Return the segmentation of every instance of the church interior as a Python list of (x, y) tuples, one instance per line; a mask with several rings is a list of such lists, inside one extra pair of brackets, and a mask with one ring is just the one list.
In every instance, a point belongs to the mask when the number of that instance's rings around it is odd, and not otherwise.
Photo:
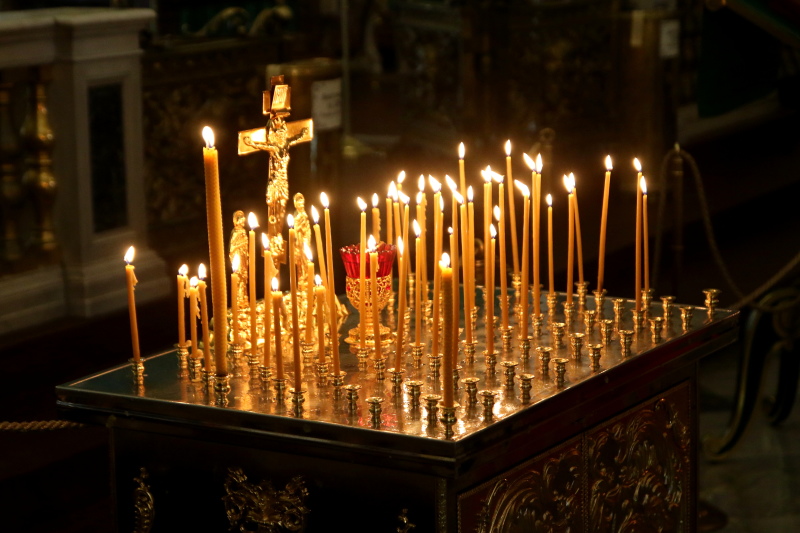
[[(262, 97), (274, 75), (284, 75), (292, 90), (292, 121), (314, 117), (314, 140), (292, 147), (288, 186), (312, 204), (322, 189), (334, 198), (370, 197), (403, 170), (409, 177), (458, 175), (458, 142), (467, 146), (467, 172), (476, 183), (484, 165), (504, 170), (506, 139), (514, 143), (514, 176), (528, 176), (521, 152), (544, 155), (543, 190), (561, 193), (560, 176), (573, 171), (580, 183), (587, 279), (596, 277), (604, 158), (609, 153), (615, 160), (605, 260), (605, 285), (610, 295), (633, 297), (635, 171), (629, 161), (641, 158), (650, 184), (650, 276), (657, 295), (675, 295), (676, 301), (701, 307), (705, 288), (720, 288), (719, 308), (738, 310), (738, 341), (698, 362), (698, 413), (697, 531), (747, 532), (800, 530), (800, 414), (793, 407), (800, 374), (800, 218), (795, 210), (800, 187), (800, 2), (757, 0), (257, 0), (242, 2), (210, 0), (0, 0), (0, 214), (5, 231), (0, 246), (0, 360), (5, 370), (0, 395), (0, 486), (5, 530), (67, 533), (116, 531), (108, 427), (48, 422), (63, 419), (54, 388), (129, 360), (130, 334), (121, 257), (130, 243), (144, 250), (137, 296), (141, 354), (158, 354), (175, 346), (175, 274), (181, 265), (204, 262), (209, 254), (200, 130), (210, 124), (217, 134), (224, 236), (231, 234), (233, 211), (265, 213), (267, 153), (238, 158), (236, 132), (263, 126)], [(359, 219), (355, 203), (347, 199), (334, 228), (334, 241), (343, 245), (357, 240)], [(566, 226), (555, 227), (555, 278), (563, 281), (567, 271)], [(121, 52), (81, 49), (75, 42), (103, 32), (116, 36)], [(344, 267), (336, 262), (337, 293), (345, 294)]]

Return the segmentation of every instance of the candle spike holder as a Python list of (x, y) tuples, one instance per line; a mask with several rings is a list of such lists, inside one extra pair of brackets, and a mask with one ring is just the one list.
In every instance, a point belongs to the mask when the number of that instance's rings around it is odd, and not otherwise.
[(569, 360), (565, 358), (556, 358), (552, 360), (556, 366), (555, 370), (556, 374), (556, 384), (557, 388), (562, 389), (565, 387), (566, 366)]
[(413, 368), (418, 369), (422, 368), (422, 360), (424, 352), (425, 344), (421, 343), (411, 343), (412, 355), (412, 364)]
[(564, 346), (563, 338), (565, 333), (566, 324), (561, 322), (557, 322), (552, 324), (553, 347), (558, 349)]
[(249, 370), (250, 383), (255, 383), (259, 379), (260, 375), (260, 359), (257, 354), (248, 353), (247, 359)]
[(635, 334), (633, 330), (619, 330), (620, 337), (621, 351), (621, 356), (624, 358), (630, 357), (631, 353), (631, 347), (634, 334)]
[(243, 352), (243, 344), (239, 343), (229, 343), (229, 358), (232, 364), (231, 367), (231, 373), (233, 377), (238, 378), (242, 377), (242, 369), (241, 360)]
[(514, 310), (521, 306), (521, 274), (512, 273), (511, 278), (511, 282), (514, 293)]
[(582, 348), (584, 340), (585, 335), (582, 333), (574, 333), (570, 335), (570, 343), (572, 351), (572, 355), (573, 359), (579, 362), (582, 357)]
[(673, 296), (661, 296), (662, 306), (662, 313), (665, 323), (669, 323), (673, 315), (674, 303), (676, 298)]
[(340, 371), (338, 375), (333, 374), (332, 384), (334, 388), (334, 401), (337, 402), (341, 400), (342, 394), (342, 389), (344, 385), (344, 380), (346, 376), (346, 371)]
[(619, 328), (623, 322), (624, 314), (625, 299), (619, 298), (612, 299), (615, 328)]
[(599, 319), (602, 319), (604, 314), (606, 290), (602, 289), (603, 290), (594, 291), (593, 293), (595, 300), (595, 308), (596, 314)]
[(223, 376), (216, 374), (214, 381), (214, 385), (215, 405), (223, 407), (228, 405), (228, 396), (231, 390), (230, 381), (230, 375), (223, 375)]
[(521, 373), (520, 378), (521, 401), (524, 405), (530, 403), (531, 398), (532, 382), (534, 378), (534, 375), (530, 373)]
[(429, 354), (429, 358), (430, 376), (433, 381), (438, 381), (440, 374), (440, 369), (442, 361), (442, 354)]
[(204, 389), (207, 393), (214, 389), (214, 373), (210, 371), (203, 369), (201, 372), (201, 382)]
[(471, 323), (471, 327), (473, 332), (477, 329), (477, 323), (479, 310), (477, 306), (473, 306), (469, 314), (470, 316)]
[(316, 342), (311, 342), (301, 341), (301, 350), (303, 366), (307, 367), (311, 366), (313, 356), (315, 352)]
[(524, 364), (529, 360), (530, 356), (530, 351), (533, 339), (530, 337), (520, 339), (520, 359)]
[(589, 344), (589, 355), (591, 363), (591, 369), (593, 373), (597, 373), (600, 369), (600, 363), (601, 353), (603, 346), (602, 344)]
[(393, 391), (395, 398), (400, 398), (401, 396), (402, 387), (404, 371), (402, 369), (390, 368), (389, 371), (391, 375), (391, 379)]
[(489, 353), (487, 350), (483, 352), (485, 360), (486, 372), (487, 376), (495, 374), (496, 360), (497, 356), (497, 352)]
[(532, 322), (533, 338), (541, 338), (542, 334), (542, 329), (544, 321), (544, 315), (540, 312), (537, 316), (535, 313), (532, 317)]
[(556, 315), (557, 297), (556, 293), (548, 293), (546, 298), (546, 302), (548, 310), (548, 316), (550, 321), (554, 320)]
[(604, 346), (609, 346), (612, 340), (613, 336), (614, 325), (614, 321), (610, 319), (603, 319), (600, 324), (600, 328), (601, 340)]
[(358, 392), (361, 388), (361, 386), (356, 384), (349, 384), (344, 387), (346, 394), (346, 399), (348, 403), (348, 412), (351, 416), (356, 414), (358, 410)]
[(692, 327), (693, 312), (694, 310), (693, 306), (680, 307), (680, 311), (682, 328), (684, 332), (690, 330)]
[(369, 405), (369, 409), (371, 425), (373, 429), (380, 429), (382, 424), (382, 404), (385, 398), (374, 396), (376, 397), (370, 397), (366, 400)]
[(585, 335), (591, 335), (593, 331), (596, 320), (596, 316), (597, 312), (594, 310), (585, 310), (584, 313), (584, 329)]
[(582, 282), (576, 282), (576, 291), (578, 298), (578, 308), (581, 313), (586, 310), (587, 298), (589, 283), (587, 280)]
[(329, 364), (326, 362), (316, 362), (317, 376), (317, 387), (323, 388), (327, 386), (327, 383), (329, 371)]
[(663, 321), (663, 317), (650, 318), (651, 339), (654, 344), (658, 344), (662, 342)]
[(285, 378), (279, 378), (275, 377), (273, 380), (273, 384), (275, 392), (275, 400), (278, 405), (283, 405), (285, 401), (286, 383)]
[(473, 407), (477, 405), (478, 401), (478, 388), (479, 378), (475, 377), (467, 377), (462, 380), (465, 386), (467, 398), (468, 406)]
[(570, 328), (574, 321), (576, 312), (574, 303), (567, 303), (565, 302), (563, 306), (565, 319), (565, 323), (566, 327)]
[(479, 392), (482, 399), (483, 411), (483, 416), (484, 422), (488, 424), (493, 421), (493, 410), (497, 395), (497, 392), (492, 390), (483, 390)]
[(131, 368), (134, 386), (139, 387), (144, 387), (144, 364), (140, 359), (139, 363), (132, 359), (128, 361), (131, 363)]
[(460, 371), (464, 368), (460, 365), (456, 364), (453, 369), (453, 384), (454, 392), (458, 393), (457, 392), (460, 388)]
[(654, 296), (654, 289), (642, 289), (642, 312), (643, 310), (645, 320), (649, 318), (650, 314), (652, 301)]
[(554, 350), (550, 347), (544, 346), (540, 346), (536, 348), (540, 364), (540, 371), (543, 378), (547, 378), (549, 375), (549, 363), (551, 358), (552, 350)]
[(368, 365), (369, 354), (373, 352), (368, 348), (359, 348), (356, 353), (358, 360), (358, 369), (363, 372), (367, 371)]
[(264, 392), (268, 392), (269, 388), (269, 384), (272, 372), (271, 368), (268, 367), (263, 364), (259, 366), (259, 375), (261, 390)]
[(385, 363), (386, 359), (384, 357), (380, 357), (373, 360), (376, 376), (377, 381), (385, 381), (385, 369), (386, 371)]
[(188, 370), (188, 363), (189, 351), (186, 345), (177, 345), (177, 351), (176, 351), (179, 362), (179, 376), (181, 379), (185, 379), (189, 377)]
[(721, 293), (719, 289), (712, 288), (703, 290), (705, 297), (705, 305), (707, 309), (708, 317), (713, 318), (714, 314), (719, 303), (719, 299), (718, 298)]
[(306, 390), (291, 388), (290, 387), (289, 391), (292, 397), (293, 410), (296, 417), (300, 417), (303, 411), (303, 404), (305, 401), (305, 396)]
[(465, 356), (465, 361), (468, 367), (474, 366), (476, 349), (477, 342), (473, 341), (472, 342), (464, 341), (464, 345), (463, 352)]
[(642, 330), (644, 323), (645, 315), (644, 311), (639, 311), (633, 310), (632, 312), (633, 318), (633, 322), (634, 330), (638, 332)]
[(411, 410), (418, 411), (420, 407), (421, 388), (424, 382), (416, 380), (411, 380), (406, 382), (407, 388), (407, 393), (409, 397)]
[(188, 361), (188, 379), (192, 382), (199, 382), (201, 379), (201, 369), (202, 367), (200, 355), (198, 353), (197, 357), (190, 357)]
[(501, 364), (504, 368), (504, 375), (505, 381), (504, 385), (506, 390), (508, 394), (513, 394), (515, 384), (516, 370), (518, 363), (513, 361), (502, 361)]
[(432, 426), (436, 426), (438, 417), (438, 404), (442, 397), (441, 395), (433, 394), (428, 394), (422, 399), (426, 402), (427, 418), (429, 427)]
[(513, 335), (514, 328), (510, 326), (509, 327), (501, 329), (502, 348), (504, 352), (511, 352), (511, 346)]

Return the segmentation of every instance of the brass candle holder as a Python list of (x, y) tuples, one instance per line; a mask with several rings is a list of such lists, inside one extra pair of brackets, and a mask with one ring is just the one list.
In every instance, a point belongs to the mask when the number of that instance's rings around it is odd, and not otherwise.
[(708, 317), (713, 318), (714, 314), (719, 303), (719, 299), (718, 298), (722, 291), (712, 288), (703, 290), (705, 297), (705, 305), (707, 309)]
[(493, 421), (494, 414), (493, 413), (494, 406), (497, 396), (497, 392), (492, 390), (481, 390), (479, 393), (482, 399), (483, 411), (483, 418), (485, 423), (489, 423)]
[(524, 364), (529, 360), (530, 356), (530, 351), (532, 344), (533, 339), (530, 337), (520, 339), (519, 343), (520, 349), (520, 359)]
[(554, 358), (553, 361), (556, 367), (555, 369), (556, 375), (556, 384), (558, 389), (564, 388), (565, 384), (566, 366), (569, 360), (565, 358)]
[(689, 331), (692, 327), (692, 323), (694, 307), (692, 306), (685, 306), (680, 308), (681, 323), (683, 331)]
[(570, 343), (572, 351), (572, 356), (576, 361), (580, 361), (582, 356), (582, 348), (584, 340), (585, 335), (582, 333), (571, 333), (570, 336)]
[(546, 302), (548, 310), (548, 314), (549, 320), (553, 321), (556, 315), (557, 297), (556, 293), (548, 293), (546, 298)]
[(502, 348), (505, 353), (511, 351), (511, 346), (514, 328), (511, 326), (505, 328), (501, 328), (501, 332)]
[(673, 315), (674, 303), (676, 298), (673, 296), (661, 296), (662, 306), (662, 314), (665, 322), (668, 323), (670, 322)]
[(545, 378), (549, 376), (549, 365), (553, 348), (545, 346), (540, 346), (536, 348), (540, 364), (540, 371), (543, 377)]
[(132, 359), (128, 361), (131, 363), (131, 368), (134, 386), (139, 387), (144, 387), (144, 365), (142, 361), (137, 362)]
[(420, 404), (421, 388), (424, 382), (416, 380), (411, 380), (406, 382), (407, 388), (407, 393), (409, 397), (412, 410), (417, 410), (420, 408)]
[(583, 312), (584, 320), (584, 330), (586, 335), (591, 335), (593, 331), (596, 320), (597, 311), (593, 310), (587, 310)]
[(276, 376), (273, 380), (273, 385), (275, 392), (275, 400), (278, 405), (283, 405), (285, 401), (286, 383), (285, 378), (278, 378)]
[(391, 375), (391, 380), (393, 387), (394, 396), (399, 397), (402, 389), (403, 378), (404, 372), (402, 369), (390, 368), (389, 372)]
[(254, 383), (255, 381), (259, 379), (260, 373), (260, 357), (256, 354), (248, 353), (247, 360), (249, 369), (249, 373), (250, 381)]
[(301, 350), (303, 366), (307, 367), (311, 365), (312, 359), (316, 351), (317, 343), (311, 341), (307, 342), (305, 341), (301, 341)]
[(455, 414), (456, 410), (456, 407), (442, 407), (442, 416), (440, 420), (444, 425), (445, 431), (445, 439), (452, 439), (454, 435), (454, 426), (457, 421)]
[(632, 310), (633, 320), (634, 331), (641, 331), (643, 328), (645, 316), (644, 310), (640, 311)]
[(631, 347), (634, 334), (635, 334), (633, 330), (620, 330), (619, 335), (620, 333), (621, 356), (624, 358), (630, 357), (631, 353)]
[(454, 392), (458, 393), (457, 392), (460, 388), (460, 372), (462, 369), (461, 365), (456, 364), (453, 369), (453, 384)]
[(296, 416), (300, 416), (303, 410), (303, 403), (306, 401), (304, 396), (307, 391), (302, 389), (289, 388), (289, 391), (292, 397), (291, 401), (293, 406), (293, 410)]
[(259, 367), (259, 374), (261, 390), (268, 393), (269, 388), (269, 384), (271, 377), (272, 372), (271, 368), (266, 366), (262, 364)]
[(565, 319), (564, 322), (567, 327), (571, 327), (574, 321), (575, 317), (576, 311), (574, 303), (569, 303), (565, 302), (563, 305), (564, 315)]
[(360, 371), (365, 372), (368, 366), (368, 361), (370, 354), (374, 351), (369, 348), (359, 348), (356, 353), (358, 361), (358, 367)]
[(233, 377), (238, 378), (242, 377), (242, 372), (241, 359), (243, 352), (243, 343), (229, 343), (229, 351), (228, 355), (231, 362), (231, 373)]
[(470, 406), (474, 407), (478, 402), (478, 388), (479, 378), (475, 377), (467, 377), (462, 380), (465, 386), (468, 404)]
[(603, 319), (600, 324), (601, 341), (605, 346), (609, 346), (613, 336), (614, 322), (610, 319)]
[(562, 348), (564, 345), (563, 339), (565, 332), (566, 324), (561, 322), (552, 323), (551, 330), (552, 328), (553, 346), (555, 348)]
[(575, 282), (577, 297), (578, 295), (578, 308), (580, 312), (583, 312), (586, 308), (587, 299), (589, 283), (590, 282), (586, 281), (581, 282)]
[(176, 351), (179, 362), (179, 377), (182, 379), (188, 378), (188, 363), (189, 351), (186, 345), (177, 345), (177, 351)]
[(469, 314), (471, 322), (471, 327), (473, 332), (477, 330), (477, 325), (479, 310), (477, 306), (473, 306)]
[(643, 310), (645, 320), (649, 318), (651, 309), (651, 305), (654, 295), (654, 289), (642, 289), (642, 312)]
[(382, 424), (382, 404), (385, 399), (381, 397), (375, 396), (374, 397), (370, 397), (366, 400), (369, 405), (370, 421), (373, 429), (380, 429)]
[(522, 373), (520, 376), (520, 380), (521, 400), (524, 405), (530, 403), (531, 398), (532, 382), (534, 378), (534, 375), (529, 373)]
[(344, 385), (344, 380), (346, 376), (346, 371), (340, 371), (338, 375), (332, 374), (332, 384), (334, 389), (334, 393), (333, 397), (336, 402), (340, 401), (342, 396), (342, 389)]
[(604, 313), (606, 291), (607, 290), (603, 289), (598, 291), (594, 291), (593, 293), (595, 300), (595, 310), (598, 318), (602, 320)]
[(442, 354), (431, 354), (428, 356), (429, 360), (430, 375), (431, 379), (435, 381), (439, 379), (442, 360)]
[(620, 298), (616, 298), (612, 300), (615, 327), (619, 327), (623, 322), (624, 309), (625, 303), (625, 299)]
[(537, 339), (542, 337), (542, 330), (544, 319), (544, 315), (541, 313), (532, 315), (532, 322), (533, 338)]
[(373, 360), (374, 367), (376, 375), (376, 379), (379, 381), (385, 380), (385, 368), (386, 370), (385, 363), (386, 359), (384, 357), (380, 357)]
[(228, 405), (228, 396), (231, 390), (230, 381), (230, 375), (223, 375), (225, 376), (216, 375), (214, 381), (214, 385), (215, 405), (223, 407)]
[(210, 392), (213, 388), (214, 378), (214, 373), (208, 370), (202, 369), (201, 372), (201, 380), (202, 386), (206, 393)]
[(465, 361), (468, 367), (472, 367), (475, 362), (475, 357), (477, 341), (468, 342), (464, 340), (463, 346), (464, 346), (463, 350), (465, 357)]
[(663, 317), (650, 318), (651, 339), (654, 344), (662, 342), (663, 321)]
[(328, 378), (329, 370), (329, 364), (326, 362), (316, 362), (317, 376), (317, 386), (321, 388), (326, 386)]
[(599, 372), (600, 367), (600, 361), (603, 344), (589, 344), (589, 355), (591, 363), (591, 369), (593, 373)]
[(428, 394), (423, 398), (426, 404), (428, 426), (436, 426), (438, 417), (438, 404), (442, 397), (441, 395), (435, 394)]
[(425, 344), (421, 343), (412, 343), (411, 346), (412, 362), (413, 368), (418, 369), (422, 368), (422, 360), (425, 348)]
[(514, 361), (502, 361), (500, 365), (504, 367), (504, 375), (505, 381), (504, 385), (506, 390), (508, 394), (513, 394), (515, 383), (515, 374), (518, 363)]
[(497, 358), (497, 352), (490, 353), (487, 351), (483, 351), (484, 357), (487, 377), (489, 375), (494, 375), (496, 366)]
[(348, 403), (348, 413), (351, 415), (355, 415), (358, 410), (358, 392), (361, 388), (361, 386), (356, 384), (349, 384), (344, 387), (346, 395), (346, 399)]

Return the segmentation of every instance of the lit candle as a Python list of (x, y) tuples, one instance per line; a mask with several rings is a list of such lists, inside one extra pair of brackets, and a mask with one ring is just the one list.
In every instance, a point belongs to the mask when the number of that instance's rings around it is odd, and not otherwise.
[(318, 359), (320, 363), (325, 363), (325, 339), (324, 328), (325, 324), (324, 317), (325, 293), (325, 288), (322, 283), (322, 279), (320, 275), (316, 275), (314, 279), (315, 284), (314, 291), (314, 298), (316, 306), (317, 341), (318, 343)]
[(301, 366), (300, 349), (299, 320), (297, 276), (297, 264), (295, 255), (296, 241), (296, 230), (294, 226), (294, 218), (291, 214), (287, 214), (287, 225), (289, 229), (289, 254), (290, 292), (292, 323), (291, 331), (292, 337), (293, 364), (294, 374), (294, 387), (297, 391), (301, 390), (302, 370)]
[(378, 194), (374, 193), (372, 197), (372, 235), (376, 236), (378, 239), (380, 235), (380, 214), (379, 203), (380, 203)]
[[(459, 287), (460, 283), (459, 277), (460, 258), (458, 246), (459, 236), (458, 223), (459, 201), (463, 202), (463, 198), (458, 192), (456, 182), (446, 174), (445, 179), (452, 194), (451, 221), (451, 231), (452, 229), (450, 256), (453, 275), (453, 281), (454, 287)], [(456, 309), (460, 309), (460, 295), (458, 291), (454, 291), (454, 305)], [(458, 339), (458, 324), (456, 323), (452, 326), (456, 328), (455, 338)]]
[(528, 326), (529, 322), (528, 317), (528, 246), (530, 200), (530, 191), (526, 185), (517, 179), (514, 184), (519, 188), (523, 195), (523, 235), (521, 260), (522, 264), (521, 275), (521, 312), (522, 320), (520, 332), (520, 338), (525, 340), (528, 336)]
[(465, 190), (466, 186), (465, 179), (465, 164), (464, 160), (465, 154), (465, 146), (463, 142), (461, 142), (458, 147), (459, 153), (459, 182), (461, 190)]
[(404, 243), (402, 237), (398, 235), (398, 242), (397, 247), (399, 258), (399, 266), (398, 270), (399, 282), (399, 297), (396, 344), (395, 351), (395, 363), (394, 368), (398, 371), (403, 369), (402, 356), (404, 352), (405, 323), (404, 319), (407, 305), (406, 301), (407, 299), (406, 290), (407, 278), (405, 268), (407, 259), (404, 252)]
[(420, 271), (422, 267), (421, 262), (421, 246), (420, 237), (421, 229), (416, 218), (413, 222), (413, 228), (416, 236), (415, 247), (416, 269), (415, 276), (415, 343), (421, 346), (422, 338), (422, 315), (420, 277)]
[(185, 317), (185, 301), (187, 294), (188, 276), (187, 278), (188, 267), (185, 263), (179, 269), (177, 277), (177, 299), (178, 321), (178, 343), (179, 347), (184, 348), (186, 347)]
[(203, 346), (204, 362), (204, 369), (210, 373), (212, 369), (211, 362), (209, 335), (209, 327), (207, 303), (207, 285), (205, 281), (207, 273), (205, 265), (201, 263), (198, 268), (198, 289), (200, 305)]
[(276, 370), (276, 376), (279, 380), (284, 379), (283, 350), (282, 342), (281, 317), (281, 311), (283, 304), (283, 294), (279, 289), (278, 277), (273, 277), (271, 282), (272, 292), (272, 304), (273, 328), (275, 340)]
[(541, 294), (540, 261), (541, 225), (540, 221), (541, 201), (541, 186), (543, 163), (541, 154), (539, 153), (536, 158), (536, 162), (534, 178), (534, 185), (531, 198), (533, 217), (532, 229), (533, 237), (533, 249), (534, 297), (534, 312), (537, 317), (541, 314)]
[(257, 340), (257, 331), (256, 276), (257, 268), (256, 253), (255, 230), (259, 226), (257, 218), (255, 214), (250, 212), (248, 216), (248, 224), (250, 228), (248, 235), (249, 253), (248, 267), (249, 271), (248, 275), (250, 308), (250, 353), (254, 358), (257, 354), (258, 343)]
[[(402, 204), (404, 204), (402, 222), (403, 227), (402, 232), (403, 241), (408, 242), (409, 215), (409, 209), (410, 197), (402, 193), (398, 193), (398, 196)], [(410, 262), (406, 262), (406, 270), (408, 274)]]
[(491, 185), (492, 181), (492, 175), (489, 173), (490, 167), (487, 166), (486, 170), (482, 171), (481, 173), (484, 179), (484, 243), (485, 249), (484, 253), (485, 257), (484, 264), (485, 276), (484, 284), (487, 285), (489, 263), (488, 256), (488, 244), (490, 240), (490, 230), (492, 194), (492, 189)]
[(189, 309), (190, 327), (191, 351), (191, 356), (195, 358), (199, 357), (200, 353), (198, 348), (197, 329), (197, 320), (199, 319), (198, 296), (198, 278), (194, 276), (190, 279), (189, 286)]
[(467, 256), (469, 267), (469, 275), (465, 282), (467, 294), (467, 310), (470, 315), (475, 306), (475, 227), (474, 204), (474, 195), (473, 186), (468, 186), (467, 191), (468, 208), (467, 213), (469, 218), (468, 227), (468, 236), (467, 241), (469, 248)]
[(314, 223), (313, 227), (314, 229), (318, 261), (318, 266), (320, 273), (320, 275), (323, 285), (327, 286), (328, 284), (327, 278), (326, 257), (322, 243), (321, 230), (319, 224), (319, 212), (313, 204), (311, 208), (312, 219)]
[(391, 184), (385, 201), (386, 207), (386, 215), (387, 235), (386, 242), (392, 245), (394, 236), (393, 235), (393, 197), (391, 193)]
[(398, 194), (403, 191), (402, 190), (404, 180), (405, 182), (406, 175), (406, 171), (402, 170), (398, 173), (397, 182), (397, 188)]
[[(469, 298), (467, 295), (469, 286), (470, 273), (470, 269), (469, 245), (468, 241), (469, 237), (469, 217), (467, 207), (463, 197), (459, 194), (458, 196), (459, 204), (461, 231), (461, 240), (464, 257), (461, 266), (464, 282), (465, 302), (468, 306)], [(465, 333), (467, 342), (471, 344), (474, 335), (470, 318), (469, 313), (465, 311)]]
[(454, 335), (457, 325), (456, 313), (459, 311), (453, 307), (454, 294), (453, 270), (450, 266), (449, 255), (443, 252), (439, 266), (443, 288), (444, 316), (444, 335), (443, 378), (443, 407), (453, 407), (454, 401), (453, 372), (455, 357), (457, 350), (457, 339)]
[(486, 342), (488, 355), (494, 353), (494, 301), (495, 297), (494, 266), (494, 259), (496, 239), (496, 229), (492, 223), (490, 226), (490, 234), (489, 249), (490, 267), (488, 271), (487, 302), (487, 316), (486, 320), (487, 326), (487, 337)]
[(573, 172), (569, 175), (573, 188), (573, 201), (575, 224), (575, 233), (577, 249), (578, 279), (581, 284), (584, 282), (583, 257), (582, 248), (582, 234), (580, 225), (579, 206), (577, 192), (576, 182)]
[(210, 127), (203, 127), (203, 135), (206, 145), (203, 150), (206, 202), (210, 264), (212, 287), (213, 315), (215, 338), (215, 352), (216, 374), (220, 376), (227, 376), (227, 294), (221, 208), (217, 151), (214, 145), (214, 134)]
[(270, 284), (275, 274), (273, 259), (270, 250), (269, 239), (267, 234), (262, 232), (262, 239), (264, 266), (264, 288), (265, 292), (263, 310), (264, 315), (263, 318), (264, 330), (263, 363), (265, 367), (269, 368), (272, 348), (272, 307), (269, 300)]
[(648, 195), (647, 191), (646, 178), (642, 176), (639, 183), (642, 196), (642, 210), (643, 232), (643, 252), (644, 268), (643, 272), (644, 288), (645, 292), (649, 292), (650, 287), (649, 280), (649, 235), (648, 212), (647, 201)]
[(239, 322), (238, 315), (239, 311), (237, 293), (238, 295), (239, 277), (238, 271), (239, 269), (241, 260), (239, 254), (235, 254), (232, 263), (231, 286), (231, 307), (232, 341), (235, 344), (239, 343)]
[[(429, 180), (431, 188), (434, 192), (433, 200), (434, 236), (434, 257), (440, 257), (442, 252), (443, 212), (443, 204), (441, 196), (441, 183), (433, 177), (429, 175)], [(431, 353), (435, 354), (439, 354), (439, 334), (441, 317), (440, 300), (439, 296), (441, 291), (441, 273), (439, 268), (434, 268), (433, 293), (433, 300), (432, 304), (433, 312), (432, 343), (432, 348)]]
[[(513, 186), (509, 186), (507, 191), (508, 197), (508, 207), (510, 220), (511, 236), (512, 251), (514, 275), (519, 277), (520, 273), (520, 265), (517, 235), (517, 226), (515, 212), (515, 206), (513, 190)], [(511, 153), (511, 142), (509, 138), (505, 144), (507, 178), (510, 185), (514, 183), (512, 170)], [(500, 200), (501, 210), (504, 201)]]
[(127, 295), (131, 336), (132, 350), (133, 361), (138, 364), (141, 360), (139, 342), (137, 319), (135, 300), (134, 293), (134, 288), (138, 281), (135, 276), (134, 267), (132, 264), (135, 252), (135, 248), (131, 246), (123, 257), (126, 264), (126, 273)]
[(370, 235), (368, 242), (368, 248), (370, 259), (370, 265), (371, 315), (373, 328), (374, 348), (374, 359), (381, 359), (381, 344), (379, 306), (378, 283), (378, 256), (377, 243), (374, 235)]
[(367, 204), (358, 196), (357, 201), (361, 213), (360, 220), (359, 259), (359, 323), (360, 345), (360, 350), (366, 350), (366, 317), (365, 310), (366, 304), (365, 300), (366, 292), (366, 214)]
[(501, 297), (501, 321), (503, 329), (507, 329), (509, 325), (507, 278), (505, 274), (506, 256), (506, 250), (504, 245), (505, 231), (505, 226), (500, 208), (497, 204), (493, 209), (495, 220), (497, 221), (499, 229), (500, 251), (500, 275)]
[(606, 242), (607, 222), (609, 199), (611, 171), (613, 167), (610, 155), (608, 155), (605, 160), (606, 169), (604, 187), (600, 231), (599, 255), (598, 274), (598, 282), (597, 291), (602, 291), (603, 287), (604, 279), (605, 249)]
[(549, 294), (553, 295), (555, 294), (554, 285), (554, 271), (553, 248), (553, 226), (552, 195), (547, 193), (546, 202), (548, 206), (548, 256), (549, 278)]
[(399, 197), (397, 189), (394, 181), (392, 181), (389, 186), (388, 194), (392, 199), (392, 204), (394, 224), (394, 233), (396, 234), (396, 238), (402, 236), (402, 231), (401, 229), (402, 225), (400, 209), (399, 202)]
[(570, 178), (565, 175), (563, 181), (568, 193), (568, 249), (567, 272), (566, 303), (570, 305), (573, 301), (573, 283), (574, 267), (575, 229), (574, 206), (573, 184)]
[(326, 242), (328, 285), (326, 293), (327, 295), (329, 311), (329, 330), (331, 338), (331, 342), (334, 368), (334, 376), (339, 376), (340, 368), (338, 329), (338, 302), (336, 296), (333, 263), (333, 253), (331, 233), (331, 227), (329, 207), (329, 201), (325, 192), (320, 193), (320, 201), (324, 210), (326, 228)]
[(421, 277), (423, 285), (422, 294), (424, 305), (427, 309), (428, 296), (427, 241), (427, 195), (425, 191), (425, 178), (421, 174), (418, 180), (418, 204), (421, 205), (421, 213), (419, 220), (422, 232), (421, 234), (422, 260), (423, 268), (421, 273)]
[(641, 248), (642, 244), (642, 191), (639, 185), (642, 177), (642, 168), (638, 158), (634, 158), (633, 164), (637, 172), (636, 191), (637, 189), (636, 206), (635, 249), (635, 311), (640, 312), (642, 307), (641, 290), (641, 277), (642, 273), (641, 260), (642, 252)]
[(305, 343), (311, 343), (313, 339), (313, 320), (314, 298), (313, 290), (314, 286), (311, 282), (314, 278), (314, 265), (312, 252), (308, 243), (304, 243), (304, 253), (307, 259), (306, 266), (306, 278), (308, 281), (308, 285), (306, 293), (306, 299), (307, 305), (306, 310), (305, 333)]

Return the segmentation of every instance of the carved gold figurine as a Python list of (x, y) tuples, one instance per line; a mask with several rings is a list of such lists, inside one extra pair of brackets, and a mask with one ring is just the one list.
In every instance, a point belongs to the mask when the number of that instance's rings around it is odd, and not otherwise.
[(245, 227), (245, 216), (243, 211), (237, 210), (233, 216), (233, 222), (234, 226), (230, 234), (229, 249), (229, 257), (232, 262), (235, 255), (239, 254), (240, 266), (238, 270), (239, 280), (238, 288), (236, 297), (238, 304), (240, 310), (249, 308), (248, 286), (249, 270), (249, 264), (248, 233)]

